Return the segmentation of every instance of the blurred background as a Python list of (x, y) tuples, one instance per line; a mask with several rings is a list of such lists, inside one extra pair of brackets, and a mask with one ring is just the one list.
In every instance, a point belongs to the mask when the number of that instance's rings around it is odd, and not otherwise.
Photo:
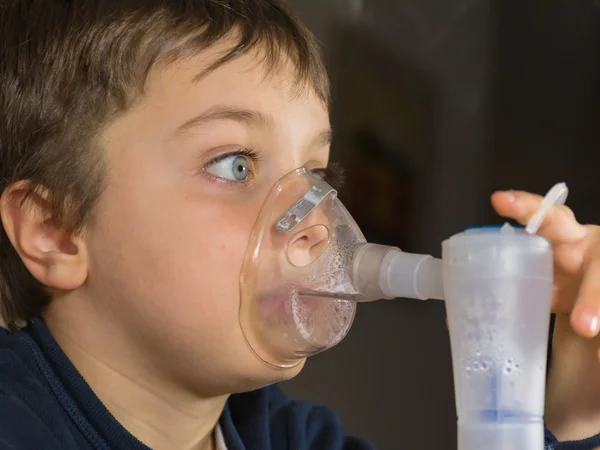
[[(557, 181), (566, 181), (571, 191), (568, 202), (582, 222), (600, 223), (600, 134), (597, 127), (600, 117), (600, 0), (288, 0), (321, 41), (332, 79), (334, 99), (332, 122), (336, 135), (331, 158), (344, 164), (349, 179), (340, 196), (371, 242), (400, 246), (403, 250), (440, 256), (442, 240), (470, 226), (501, 223), (489, 204), (489, 195), (496, 189), (524, 189), (543, 194)], [(352, 331), (338, 347), (310, 359), (301, 376), (283, 386), (292, 397), (326, 403), (338, 411), (348, 432), (368, 438), (379, 449), (455, 450), (455, 417), (450, 352), (443, 303), (400, 300), (360, 305)]]

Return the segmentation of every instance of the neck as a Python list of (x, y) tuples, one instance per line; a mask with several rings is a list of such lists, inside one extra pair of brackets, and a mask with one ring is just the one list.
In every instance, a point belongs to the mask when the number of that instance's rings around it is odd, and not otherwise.
[(565, 315), (557, 315), (556, 320), (552, 351), (552, 361), (547, 384), (546, 405), (546, 422), (549, 428), (560, 441), (584, 439), (600, 433), (600, 363), (598, 359), (598, 350), (600, 346), (600, 338), (588, 339), (580, 337), (574, 333), (569, 322), (569, 317)]
[(197, 394), (187, 392), (166, 381), (162, 382), (145, 362), (114, 333), (105, 332), (98, 334), (102, 327), (95, 328), (93, 323), (66, 317), (63, 310), (58, 314), (50, 308), (43, 316), (49, 330), (62, 349), (101, 401), (120, 424), (145, 445), (156, 450), (211, 450), (215, 449), (214, 430), (226, 402), (226, 396), (199, 398)]

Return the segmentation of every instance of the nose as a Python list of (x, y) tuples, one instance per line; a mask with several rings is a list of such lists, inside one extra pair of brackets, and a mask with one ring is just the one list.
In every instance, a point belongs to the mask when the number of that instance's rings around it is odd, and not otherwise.
[(329, 241), (329, 230), (324, 224), (315, 224), (307, 227), (294, 235), (289, 242), (287, 249), (288, 258), (291, 264), (297, 267), (305, 267), (317, 260), (326, 248)]

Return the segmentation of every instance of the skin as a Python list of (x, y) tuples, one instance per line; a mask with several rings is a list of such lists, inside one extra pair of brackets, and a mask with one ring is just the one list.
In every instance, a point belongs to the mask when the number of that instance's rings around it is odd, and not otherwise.
[[(293, 67), (284, 61), (274, 77), (267, 77), (253, 54), (240, 57), (199, 80), (193, 80), (223, 50), (218, 47), (199, 56), (179, 61), (151, 73), (144, 98), (105, 129), (100, 139), (108, 169), (108, 181), (92, 220), (82, 236), (74, 236), (52, 223), (42, 194), (23, 204), (19, 203), (25, 187), (19, 182), (4, 191), (0, 204), (3, 223), (12, 243), (33, 275), (52, 290), (52, 301), (43, 316), (52, 333), (78, 370), (121, 424), (148, 446), (157, 449), (213, 449), (213, 430), (229, 394), (257, 388), (295, 376), (303, 365), (290, 370), (275, 370), (261, 363), (248, 349), (238, 323), (240, 271), (250, 233), (268, 191), (279, 178), (303, 164), (327, 165), (329, 121), (327, 107), (309, 90), (299, 97), (291, 85)], [(586, 411), (600, 411), (600, 396), (590, 397), (598, 389), (598, 319), (600, 304), (600, 257), (598, 228), (579, 225), (567, 208), (554, 209), (539, 233), (553, 241), (556, 253), (557, 286), (554, 307), (560, 314), (555, 366), (548, 388), (548, 421), (559, 438), (588, 436), (599, 429), (600, 417)], [(498, 213), (525, 223), (539, 205), (540, 197), (522, 192), (494, 194), (492, 201)], [(261, 154), (258, 162), (247, 161), (250, 175), (246, 182), (234, 182), (223, 164), (213, 164), (214, 158), (241, 148), (252, 149)], [(227, 108), (250, 110), (243, 114), (221, 114)], [(220, 117), (208, 120), (205, 116), (221, 110)], [(588, 399), (584, 411), (578, 399)]]

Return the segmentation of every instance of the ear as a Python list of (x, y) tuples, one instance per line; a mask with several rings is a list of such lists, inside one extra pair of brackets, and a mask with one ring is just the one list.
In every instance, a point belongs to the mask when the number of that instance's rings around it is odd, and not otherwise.
[(12, 244), (20, 256), (25, 265), (35, 278), (44, 285), (52, 289), (61, 290), (74, 290), (83, 284), (87, 277), (88, 270), (86, 249), (82, 239), (73, 235), (71, 231), (59, 225), (53, 216), (49, 206), (47, 192), (38, 190), (31, 194), (28, 182), (19, 182), (10, 186), (5, 190), (0, 198), (0, 214), (4, 228)]

